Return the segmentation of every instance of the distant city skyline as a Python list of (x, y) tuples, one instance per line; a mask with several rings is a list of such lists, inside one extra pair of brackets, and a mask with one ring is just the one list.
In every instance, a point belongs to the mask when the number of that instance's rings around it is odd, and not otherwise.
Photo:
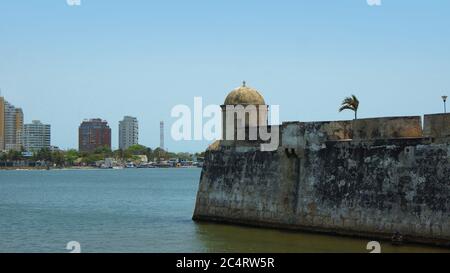
[(82, 1), (81, 6), (71, 7), (64, 1), (1, 1), (0, 34), (0, 86), (3, 96), (12, 104), (22, 107), (26, 124), (37, 118), (52, 126), (52, 145), (65, 149), (78, 147), (78, 126), (84, 118), (103, 117), (112, 127), (113, 149), (118, 149), (118, 131), (116, 125), (126, 114), (138, 118), (140, 127), (140, 144), (154, 148), (160, 146), (159, 122), (164, 119), (166, 128), (165, 148), (175, 152), (197, 152), (206, 149), (208, 141), (173, 141), (168, 133), (174, 120), (170, 115), (171, 108), (179, 104), (193, 105), (193, 96), (202, 97), (206, 104), (222, 104), (227, 94), (246, 80), (248, 85), (259, 90), (270, 105), (280, 105), (280, 121), (299, 121), (353, 119), (351, 112), (338, 113), (338, 107), (344, 97), (354, 94), (360, 99), (359, 117), (418, 115), (442, 112), (442, 95), (450, 94), (450, 34), (449, 1), (430, 1), (384, 0), (381, 6), (371, 6), (365, 1), (290, 0), (281, 2), (259, 0), (199, 1), (126, 1)]

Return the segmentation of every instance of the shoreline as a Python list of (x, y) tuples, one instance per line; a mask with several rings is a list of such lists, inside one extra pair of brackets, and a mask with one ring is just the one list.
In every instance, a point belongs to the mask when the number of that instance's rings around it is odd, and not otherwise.
[(45, 171), (66, 170), (115, 170), (136, 169), (202, 169), (198, 167), (166, 167), (144, 168), (108, 168), (86, 167), (69, 167), (55, 168), (51, 168), (47, 169), (46, 167), (0, 167), (0, 172), (3, 171)]

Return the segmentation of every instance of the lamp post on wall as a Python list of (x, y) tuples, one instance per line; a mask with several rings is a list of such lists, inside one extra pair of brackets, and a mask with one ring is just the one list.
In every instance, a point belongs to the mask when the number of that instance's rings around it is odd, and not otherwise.
[(448, 96), (444, 96), (446, 95), (442, 96), (442, 99), (444, 103), (444, 113), (446, 113), (446, 103)]

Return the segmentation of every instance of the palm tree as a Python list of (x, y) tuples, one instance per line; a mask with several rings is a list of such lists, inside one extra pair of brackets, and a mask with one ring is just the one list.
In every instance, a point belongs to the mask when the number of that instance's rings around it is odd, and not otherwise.
[(351, 110), (355, 112), (355, 121), (357, 118), (357, 113), (359, 105), (359, 101), (355, 95), (350, 96), (352, 97), (346, 97), (343, 101), (339, 110), (339, 112), (342, 112), (344, 110)]

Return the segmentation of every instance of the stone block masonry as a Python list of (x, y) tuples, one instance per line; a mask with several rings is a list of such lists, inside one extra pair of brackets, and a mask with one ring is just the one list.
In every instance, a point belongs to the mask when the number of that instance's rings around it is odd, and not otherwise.
[[(373, 239), (390, 239), (395, 232), (400, 232), (406, 241), (439, 245), (450, 247), (450, 146), (446, 140), (441, 138), (435, 128), (446, 120), (441, 117), (427, 128), (427, 118), (424, 123), (428, 133), (421, 137), (420, 118), (406, 116), (405, 121), (391, 118), (383, 130), (377, 131), (369, 124), (381, 124), (380, 121), (361, 121), (357, 124), (351, 121), (306, 123), (296, 122), (285, 123), (281, 128), (281, 144), (277, 151), (263, 152), (256, 146), (239, 147), (222, 144), (207, 152), (201, 177), (193, 219), (299, 230), (304, 230), (365, 237)], [(358, 137), (353, 139), (353, 126), (358, 126)], [(448, 137), (445, 132), (441, 137)], [(364, 134), (365, 127), (369, 133)]]

